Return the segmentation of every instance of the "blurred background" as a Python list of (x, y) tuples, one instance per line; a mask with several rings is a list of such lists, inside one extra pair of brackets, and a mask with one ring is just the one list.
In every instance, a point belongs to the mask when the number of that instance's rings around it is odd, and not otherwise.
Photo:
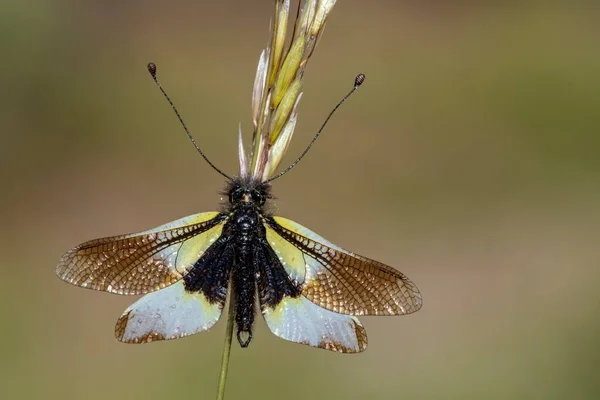
[[(308, 67), (296, 134), (286, 160), (294, 159), (359, 72), (367, 74), (366, 83), (335, 117), (323, 136), (298, 168), (274, 185), (278, 214), (298, 221), (337, 244), (396, 267), (413, 279), (422, 291), (425, 307), (415, 315), (393, 318), (361, 318), (369, 334), (369, 350), (357, 356), (338, 355), (277, 339), (258, 318), (254, 343), (247, 349), (233, 348), (227, 392), (228, 399), (592, 399), (600, 396), (599, 302), (600, 142), (599, 8), (582, 1), (463, 2), (457, 1), (340, 0), (331, 16), (323, 39)], [(71, 247), (87, 239), (147, 229), (189, 214), (216, 209), (224, 181), (199, 158), (145, 69), (148, 61), (158, 64), (159, 76), (209, 157), (228, 173), (237, 172), (237, 123), (250, 135), (250, 96), (258, 57), (267, 40), (273, 1), (76, 1), (4, 0), (0, 11), (0, 88), (1, 249), (0, 311), (2, 315), (0, 371), (4, 399), (214, 398), (225, 329), (224, 320), (208, 332), (185, 339), (137, 346), (118, 343), (113, 337), (114, 321), (135, 298), (84, 290), (61, 282), (53, 273), (58, 258)]]

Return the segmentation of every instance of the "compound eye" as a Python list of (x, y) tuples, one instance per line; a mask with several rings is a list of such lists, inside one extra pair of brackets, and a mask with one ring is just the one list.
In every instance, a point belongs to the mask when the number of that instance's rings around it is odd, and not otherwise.
[(241, 201), (242, 197), (243, 197), (244, 191), (240, 188), (237, 189), (230, 193), (229, 199), (230, 203), (233, 203)]
[(261, 205), (264, 204), (264, 199), (262, 195), (259, 191), (255, 190), (254, 189), (251, 193), (251, 195), (253, 202), (254, 202)]

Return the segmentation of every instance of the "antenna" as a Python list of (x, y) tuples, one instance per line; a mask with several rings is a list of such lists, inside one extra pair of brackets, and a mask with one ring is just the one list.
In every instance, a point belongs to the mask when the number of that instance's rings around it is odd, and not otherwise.
[(232, 180), (232, 178), (223, 172), (214, 165), (207, 157), (199, 147), (196, 142), (194, 138), (188, 129), (180, 114), (170, 98), (166, 92), (163, 88), (156, 75), (157, 71), (157, 67), (155, 63), (151, 62), (147, 64), (147, 68), (153, 79), (156, 84), (168, 102), (175, 113), (179, 121), (192, 143), (196, 149), (208, 164), (217, 172), (229, 180)]
[(319, 137), (325, 127), (333, 115), (338, 109), (355, 91), (365, 80), (365, 75), (361, 73), (356, 76), (354, 83), (354, 86), (338, 103), (329, 114), (307, 147), (299, 157), (295, 161), (282, 171), (270, 179), (266, 180), (267, 183), (279, 178), (288, 172), (299, 163), (301, 159), (305, 156), (315, 142)]

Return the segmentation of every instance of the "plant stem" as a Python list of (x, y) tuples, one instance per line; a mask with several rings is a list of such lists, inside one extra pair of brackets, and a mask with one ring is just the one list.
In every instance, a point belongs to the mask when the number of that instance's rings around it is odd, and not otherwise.
[(224, 395), (227, 377), (229, 363), (234, 324), (234, 300), (230, 296), (230, 301), (228, 311), (228, 316), (225, 339), (224, 347), (222, 357), (221, 369), (220, 374), (217, 395), (217, 400), (224, 400)]

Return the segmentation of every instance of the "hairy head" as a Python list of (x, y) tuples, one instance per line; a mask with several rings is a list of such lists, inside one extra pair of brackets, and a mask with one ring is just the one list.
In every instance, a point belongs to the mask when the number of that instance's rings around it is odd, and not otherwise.
[(272, 198), (271, 193), (271, 185), (266, 182), (262, 182), (257, 179), (250, 177), (234, 177), (228, 184), (223, 193), (228, 196), (228, 200), (230, 207), (234, 208), (243, 207), (254, 207), (261, 208), (265, 205), (266, 201)]

